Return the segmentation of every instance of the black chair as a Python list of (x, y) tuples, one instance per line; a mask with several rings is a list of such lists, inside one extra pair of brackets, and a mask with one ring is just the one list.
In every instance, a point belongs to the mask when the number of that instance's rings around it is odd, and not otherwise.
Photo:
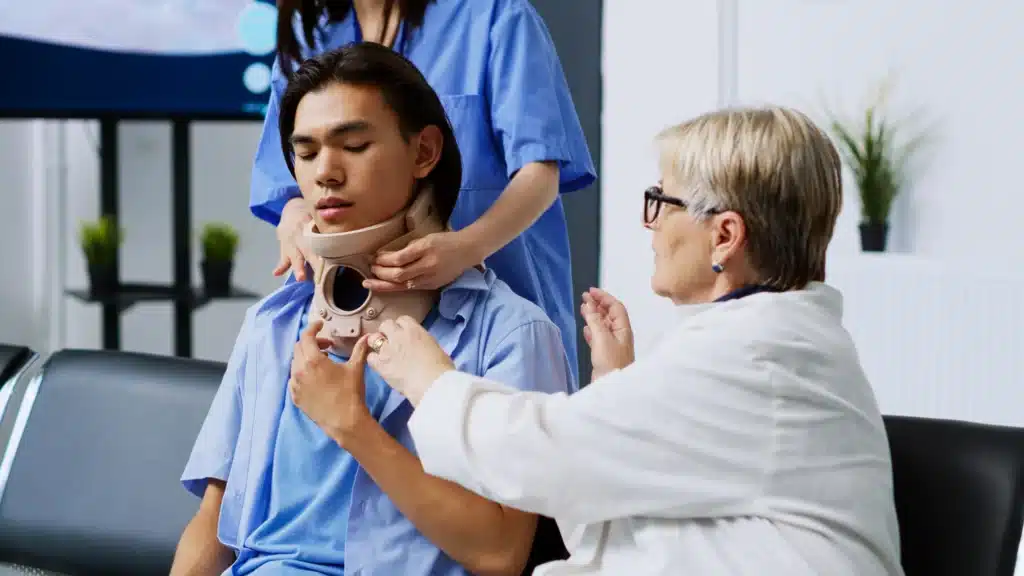
[(522, 576), (531, 576), (536, 567), (548, 562), (567, 559), (569, 555), (555, 521), (542, 516), (539, 520), (530, 555)]
[[(53, 354), (36, 377), (27, 382), (8, 447), (0, 464), (0, 563), (36, 575), (41, 570), (75, 576), (167, 576), (179, 536), (199, 503), (177, 482), (223, 374), (224, 364), (133, 353), (67, 350)], [(524, 575), (529, 575), (538, 564), (568, 557), (556, 524), (551, 519), (541, 519)], [(0, 565), (0, 575), (10, 574)]]
[(4, 344), (0, 344), (0, 387), (4, 386), (11, 381), (26, 367), (33, 361), (36, 355), (29, 347), (16, 345)]
[(183, 489), (178, 480), (223, 374), (223, 364), (131, 353), (69, 350), (52, 354), (37, 376), (27, 383), (7, 451), (0, 466), (0, 562), (79, 576), (167, 576), (181, 531), (198, 508), (198, 501)]
[(9, 414), (15, 410), (18, 399), (15, 393), (16, 385), (23, 377), (28, 369), (34, 364), (38, 357), (36, 353), (26, 346), (0, 344), (0, 447), (10, 435), (14, 418)]
[(885, 420), (893, 461), (896, 508), (900, 527), (902, 563), (907, 576), (1013, 576), (1024, 516), (1024, 429), (920, 418), (887, 416)]

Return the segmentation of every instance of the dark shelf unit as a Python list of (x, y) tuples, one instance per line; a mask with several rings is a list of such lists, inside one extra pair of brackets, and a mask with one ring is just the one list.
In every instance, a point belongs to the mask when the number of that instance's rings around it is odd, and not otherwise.
[[(169, 301), (174, 303), (175, 356), (192, 357), (192, 315), (194, 311), (217, 299), (257, 299), (258, 294), (235, 287), (226, 295), (213, 297), (194, 287), (192, 279), (191, 224), (191, 172), (190, 139), (191, 118), (176, 117), (170, 119), (172, 126), (172, 178), (173, 284), (121, 283), (113, 293), (96, 299), (88, 290), (69, 289), (64, 293), (85, 302), (93, 302), (102, 306), (102, 349), (115, 350), (121, 349), (120, 318), (123, 313), (139, 302)], [(100, 117), (100, 214), (111, 217), (119, 223), (118, 130), (119, 117)], [(119, 260), (115, 258), (115, 269), (119, 271)]]
[(193, 288), (189, 293), (179, 294), (173, 285), (166, 285), (146, 283), (123, 283), (113, 292), (108, 294), (94, 295), (87, 289), (68, 289), (64, 293), (83, 302), (114, 306), (119, 313), (123, 313), (138, 303), (164, 301), (170, 301), (181, 302), (193, 311), (200, 309), (214, 300), (247, 299), (255, 299), (259, 297), (256, 293), (238, 288), (232, 288), (228, 294), (212, 296), (205, 293), (202, 288)]

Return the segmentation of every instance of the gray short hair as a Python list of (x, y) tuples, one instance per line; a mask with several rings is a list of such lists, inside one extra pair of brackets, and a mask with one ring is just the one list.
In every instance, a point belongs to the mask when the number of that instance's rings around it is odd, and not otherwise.
[(809, 281), (824, 281), (826, 254), (842, 204), (841, 162), (837, 150), (827, 135), (801, 112), (781, 107), (727, 109), (708, 113), (663, 131), (657, 137), (662, 173), (680, 184), (692, 215), (701, 220), (713, 211), (735, 211), (743, 218), (747, 232), (747, 256), (765, 284), (784, 290), (803, 288)]

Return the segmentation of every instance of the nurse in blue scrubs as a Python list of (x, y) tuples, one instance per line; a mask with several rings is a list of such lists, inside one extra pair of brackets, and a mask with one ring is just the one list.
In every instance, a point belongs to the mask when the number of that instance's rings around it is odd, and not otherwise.
[(558, 326), (574, 373), (578, 366), (568, 233), (560, 194), (582, 189), (595, 181), (595, 171), (555, 48), (545, 25), (528, 0), (279, 0), (278, 58), (263, 132), (253, 167), (250, 201), (252, 214), (278, 227), (282, 257), (275, 274), (292, 271), (298, 280), (305, 280), (307, 251), (301, 240), (301, 228), (310, 217), (282, 155), (278, 124), (278, 101), (286, 82), (282, 69), (289, 70), (302, 58), (364, 39), (384, 43), (415, 63), (440, 96), (456, 135), (464, 162), (462, 189), (451, 220), (452, 231), (431, 235), (398, 252), (378, 255), (374, 272), (380, 279), (367, 286), (376, 290), (433, 289), (450, 283), (466, 269), (483, 261), (518, 294), (538, 304)]

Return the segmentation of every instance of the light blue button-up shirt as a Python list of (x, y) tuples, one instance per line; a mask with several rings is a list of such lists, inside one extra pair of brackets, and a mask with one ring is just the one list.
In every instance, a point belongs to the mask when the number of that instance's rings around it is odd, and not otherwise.
[[(460, 194), (450, 222), (455, 231), (475, 221), (494, 204), (515, 173), (528, 163), (543, 161), (559, 163), (562, 194), (582, 189), (595, 181), (596, 173), (559, 59), (546, 25), (528, 0), (439, 0), (428, 4), (421, 27), (411, 30), (400, 27), (393, 46), (418, 67), (441, 99), (457, 139), (463, 162), (463, 179)], [(525, 232), (487, 259), (486, 264), (518, 294), (538, 304), (562, 331), (561, 335), (574, 375), (577, 371), (576, 319), (567, 224), (562, 202), (560, 198)], [(252, 170), (250, 207), (254, 215), (276, 225), (286, 202), (300, 193), (282, 155), (278, 125), (279, 99), (287, 82), (276, 65), (264, 127)], [(344, 21), (324, 25), (322, 39), (314, 52), (338, 48), (361, 38), (353, 11)]]
[[(365, 472), (338, 447), (325, 456), (327, 446), (301, 419), (305, 418), (291, 402), (286, 388), (294, 348), (312, 295), (312, 284), (291, 281), (248, 311), (225, 374), (181, 479), (187, 489), (201, 497), (209, 477), (227, 481), (217, 536), (240, 555), (229, 574), (250, 573), (259, 575), (340, 574), (392, 574), (406, 576), (462, 575), (467, 573), (423, 536), (401, 513)], [(490, 271), (472, 269), (442, 291), (430, 331), (460, 369), (523, 389), (550, 392), (572, 392), (577, 389), (558, 329), (539, 307), (520, 297)], [(387, 388), (377, 419), (395, 439), (415, 454), (415, 448), (406, 426), (413, 408), (399, 393)], [(310, 482), (316, 475), (274, 474), (275, 464), (325, 470), (322, 481), (337, 486), (337, 498), (324, 498), (324, 485)], [(290, 439), (288, 463), (276, 461), (283, 425), (310, 441), (305, 455), (293, 452), (304, 444)], [(324, 513), (346, 497), (349, 511), (345, 522)], [(299, 518), (287, 518), (282, 502), (271, 502), (274, 493), (288, 495)], [(321, 528), (325, 516), (342, 531), (335, 540), (325, 539)], [(371, 372), (367, 384), (372, 387), (381, 380)], [(274, 480), (296, 483), (292, 486), (273, 486)], [(344, 519), (344, 505), (337, 512)], [(273, 509), (275, 520), (267, 522)]]

